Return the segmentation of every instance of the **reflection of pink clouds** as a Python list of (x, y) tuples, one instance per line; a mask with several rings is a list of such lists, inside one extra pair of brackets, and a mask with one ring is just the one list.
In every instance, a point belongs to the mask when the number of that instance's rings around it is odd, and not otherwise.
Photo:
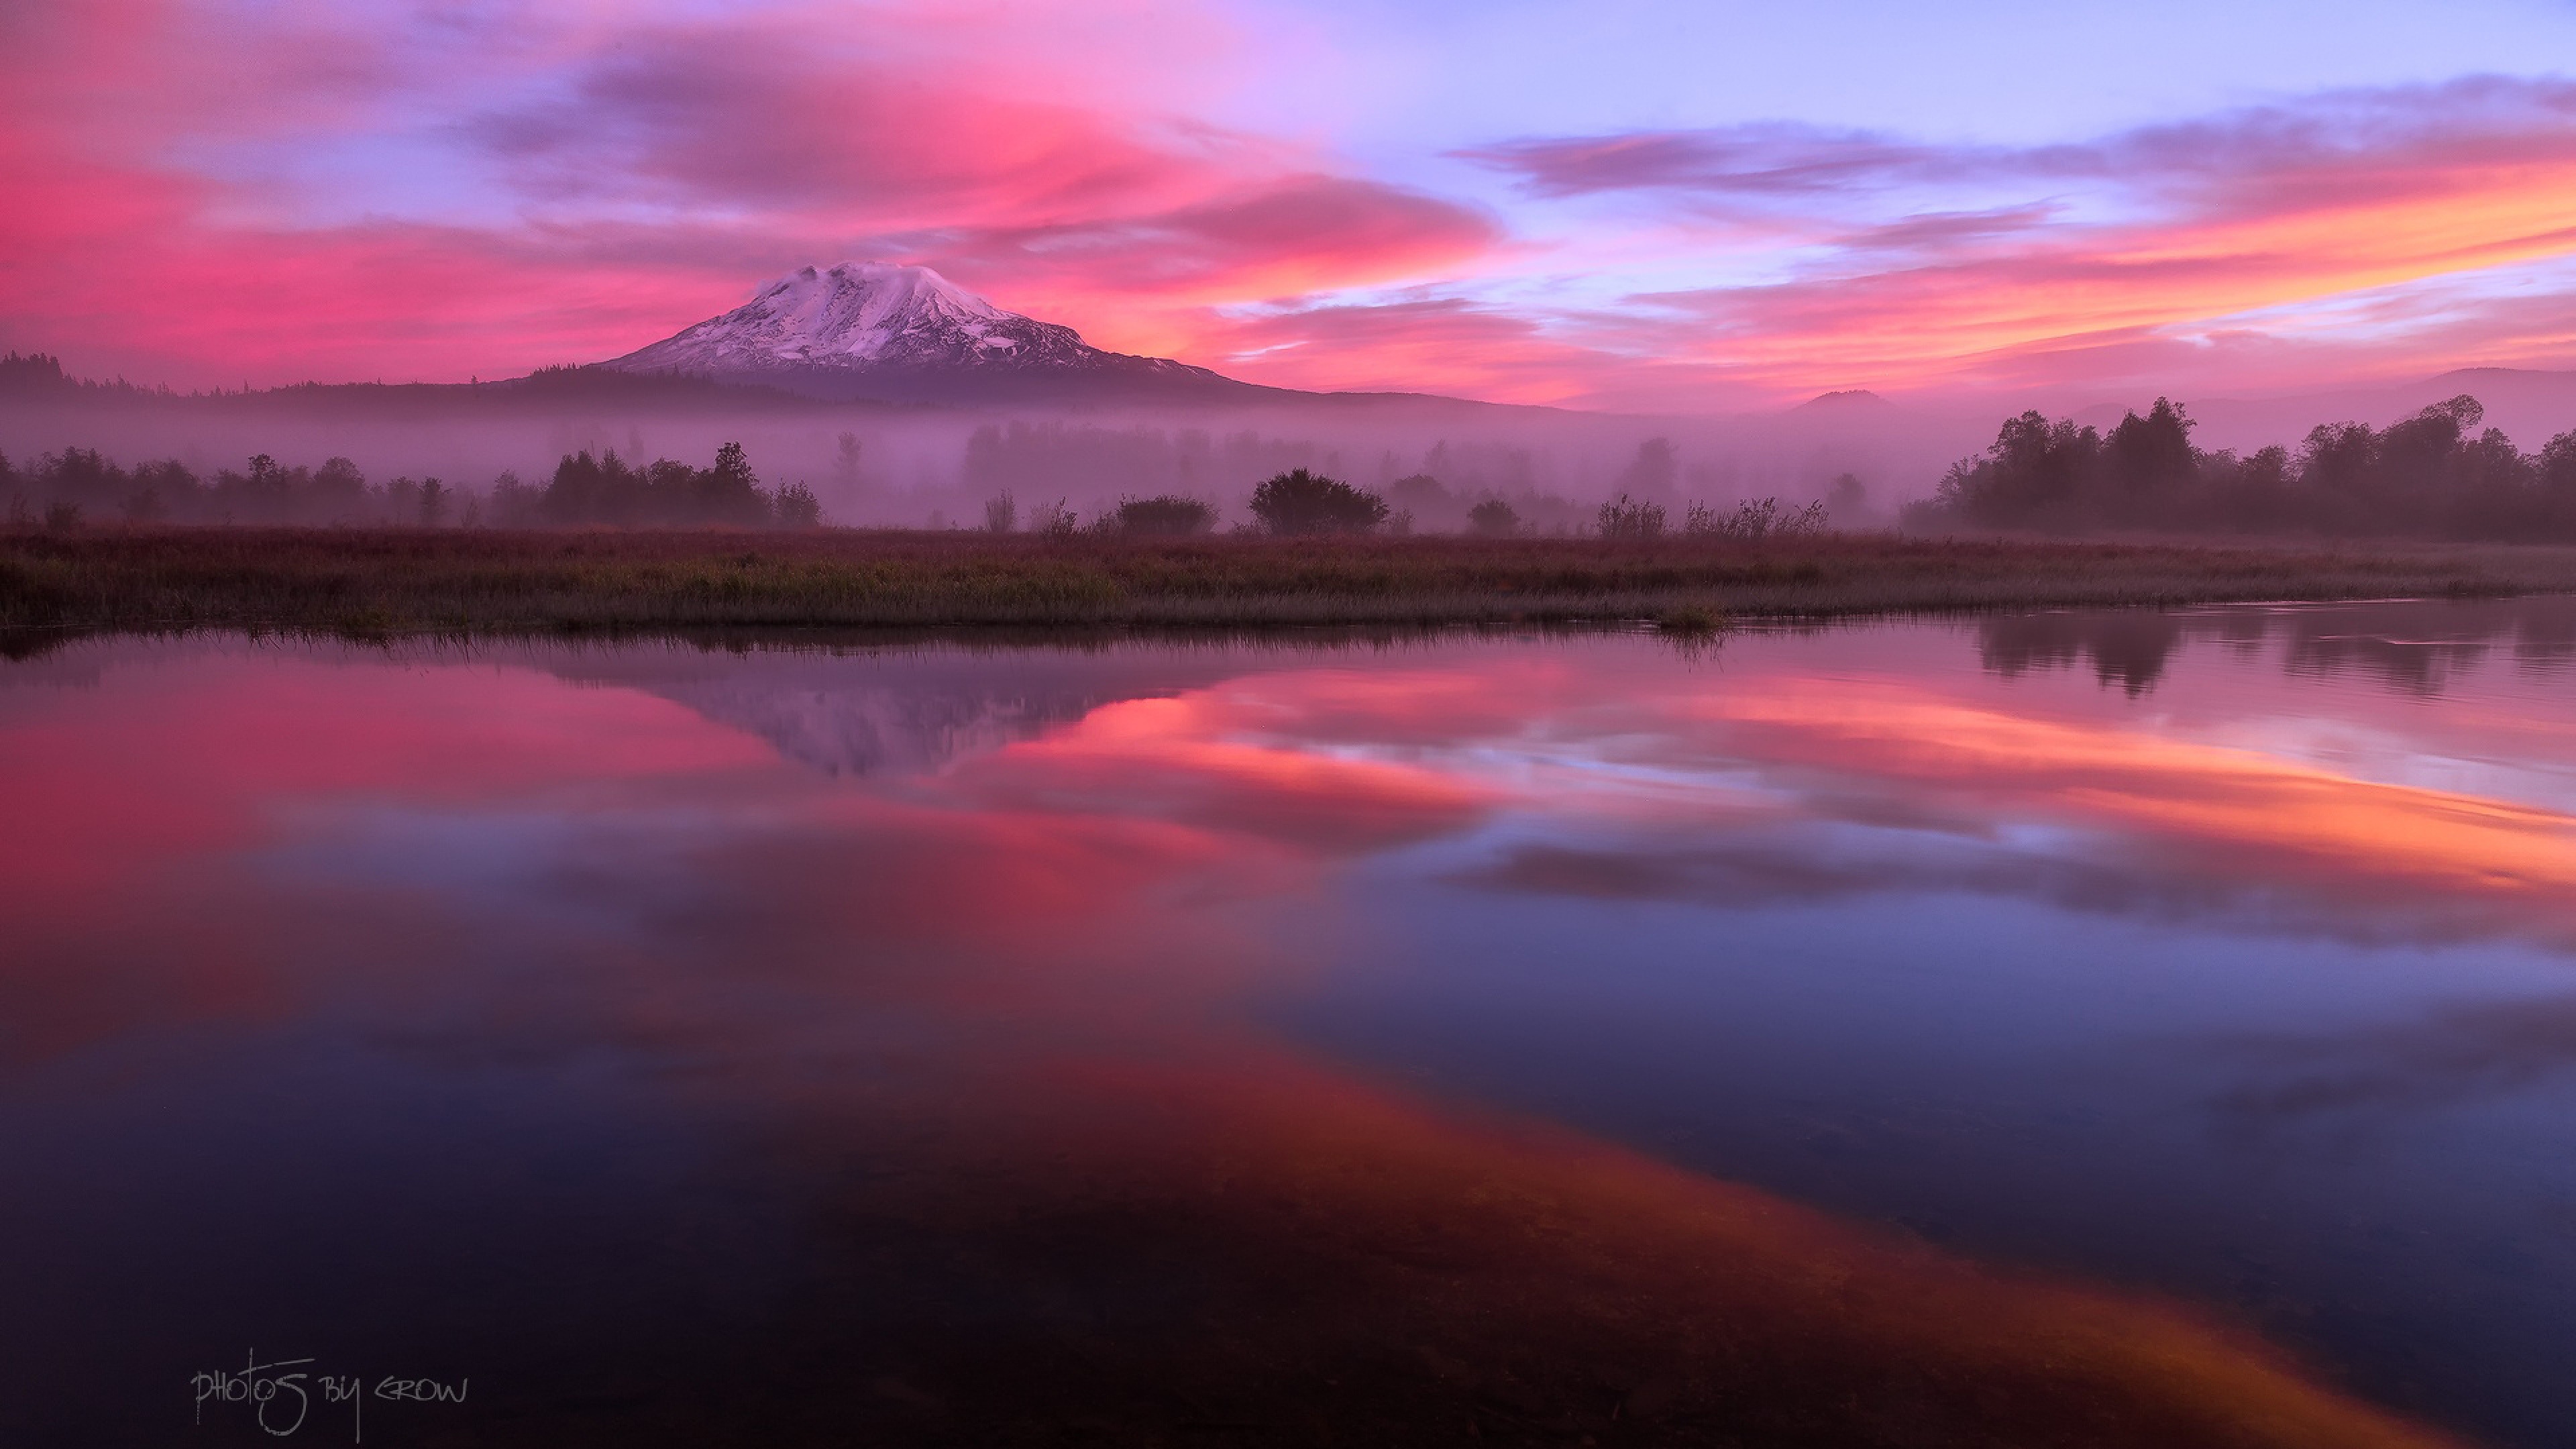
[[(1748, 658), (1712, 675), (1647, 647), (1603, 642), (1588, 650), (1501, 646), (1452, 656), (1443, 667), (1266, 667), (1203, 690), (1102, 704), (1070, 726), (964, 760), (931, 777), (819, 790), (753, 739), (647, 695), (573, 688), (521, 671), (402, 670), (230, 654), (111, 669), (98, 691), (27, 695), (5, 731), (0, 788), (23, 824), (0, 847), (0, 920), (14, 936), (23, 1030), (81, 1035), (145, 1015), (291, 999), (268, 941), (303, 930), (273, 917), (280, 891), (236, 878), (281, 851), (334, 843), (372, 819), (437, 818), (457, 842), (539, 814), (570, 832), (514, 867), (524, 889), (591, 905), (678, 949), (721, 942), (754, 975), (813, 984), (853, 969), (852, 987), (955, 1003), (1061, 1003), (1066, 991), (1202, 1003), (1269, 957), (1243, 934), (1208, 926), (1198, 907), (1305, 899), (1320, 876), (1369, 853), (1467, 833), (1503, 814), (1567, 849), (1495, 878), (1533, 884), (1602, 872), (1604, 890), (1687, 890), (1723, 871), (1728, 892), (1867, 889), (1874, 856), (1849, 843), (1825, 857), (1777, 832), (1812, 819), (1975, 834), (2002, 820), (2066, 830), (2070, 850), (2150, 889), (2215, 882), (2353, 910), (2356, 924), (2440, 915), (2481, 929), (2565, 934), (2576, 887), (2576, 820), (2505, 799), (2357, 779), (2323, 766), (2141, 730), (2127, 715), (1996, 707), (1983, 684), (1891, 683), (1879, 668), (1832, 680)], [(398, 872), (328, 885), (315, 901), (363, 898), (373, 919), (426, 909), (439, 890)], [(142, 988), (116, 962), (187, 962), (186, 981)], [(1940, 877), (1943, 890), (2008, 890), (1990, 870)], [(136, 915), (115, 904), (140, 890), (158, 906)], [(1621, 861), (1662, 863), (1630, 880)]]
[(346, 927), (351, 961), (369, 960), (379, 933), (401, 934), (404, 909), (376, 901), (364, 921), (335, 924), (327, 908), (281, 918), (273, 894), (236, 874), (254, 852), (301, 842), (304, 810), (524, 808), (540, 798), (577, 813), (587, 792), (675, 774), (725, 774), (775, 765), (768, 750), (648, 695), (570, 690), (524, 671), (494, 671), (466, 690), (436, 671), (347, 668), (278, 660), (247, 670), (224, 658), (113, 669), (100, 689), (48, 693), (0, 730), (0, 800), (9, 801), (11, 829), (0, 833), (0, 930), (13, 944), (0, 974), (13, 1005), (9, 1051), (50, 1050), (147, 1019), (258, 1015), (282, 1010), (306, 988), (281, 976), (280, 937), (308, 945)]
[[(5, 974), (14, 1009), (0, 1061), (42, 1056), (158, 1022), (275, 1019), (349, 996), (437, 1003), (490, 986), (459, 960), (538, 950), (565, 983), (600, 982), (636, 1031), (686, 1014), (656, 982), (672, 962), (715, 951), (747, 981), (998, 1013), (1078, 1002), (1094, 1017), (1199, 1006), (1264, 953), (1165, 900), (1181, 881), (1196, 903), (1291, 894), (1313, 878), (1313, 850), (1364, 849), (1452, 825), (1474, 803), (1447, 782), (1276, 750), (1180, 740), (1152, 702), (1103, 710), (1097, 732), (1030, 760), (1006, 751), (948, 781), (886, 793), (820, 788), (758, 740), (648, 693), (575, 687), (527, 670), (321, 662), (229, 652), (113, 662), (100, 688), (18, 693), (0, 739), (0, 798), (11, 802), (13, 829), (0, 844), (0, 931), (14, 943)], [(511, 915), (537, 899), (625, 927), (565, 938)], [(508, 852), (499, 877), (464, 856), (480, 841)]]
[[(2012, 712), (1922, 686), (1789, 676), (1732, 677), (1720, 688), (1619, 655), (1598, 671), (1505, 651), (1450, 670), (1278, 670), (1249, 675), (1212, 690), (1104, 707), (1071, 731), (1013, 749), (964, 776), (989, 797), (1079, 812), (1134, 813), (1342, 849), (1364, 849), (1455, 832), (1499, 810), (1533, 811), (1584, 829), (1757, 828), (1790, 818), (1774, 791), (1815, 788), (1918, 818), (2045, 820), (2160, 852), (2151, 873), (2225, 877), (2397, 908), (2452, 905), (2506, 908), (2553, 931), (2574, 927), (2559, 903), (2576, 897), (2576, 818), (2510, 801), (2356, 778), (2310, 763), (2168, 737), (2127, 723)], [(1764, 782), (1758, 788), (1704, 778), (1711, 770)]]
[(2163, 841), (2185, 849), (2224, 852), (2228, 869), (2360, 895), (2377, 887), (2401, 887), (2439, 898), (2508, 897), (2549, 908), (2576, 896), (2576, 818), (2516, 803), (2363, 780), (2255, 753), (2167, 739), (2139, 731), (2034, 719), (1892, 688), (1864, 692), (1841, 686), (1829, 691), (1793, 688), (1705, 706), (1700, 717), (1727, 724), (1726, 743), (1770, 764), (1963, 792), (1984, 803)]
[(809, 910), (872, 942), (964, 953), (1062, 942), (1067, 930), (1114, 930), (1136, 910), (1138, 898), (1180, 873), (1237, 873), (1249, 883), (1280, 884), (1282, 859), (1188, 824), (1103, 814), (1069, 819), (1061, 812), (909, 804), (870, 796), (852, 796), (784, 816), (772, 832), (726, 833), (700, 861), (712, 879), (729, 879), (747, 895), (776, 896), (798, 931), (810, 930)]
[[(2438, 1445), (2442, 1440), (2313, 1382), (2255, 1340), (2181, 1311), (2079, 1283), (2005, 1274), (1568, 1133), (1464, 1118), (1293, 1054), (1235, 1024), (1227, 1007), (1313, 923), (1313, 870), (1336, 854), (1462, 828), (1516, 790), (1439, 751), (1515, 737), (1577, 753), (1604, 739), (1639, 749), (1698, 723), (1709, 700), (1656, 654), (1472, 655), (1445, 669), (1266, 669), (1202, 691), (1102, 705), (1070, 727), (922, 778), (852, 786), (790, 771), (751, 738), (647, 695), (468, 665), (323, 664), (244, 651), (110, 666), (99, 689), (15, 693), (0, 760), (45, 760), (61, 781), (0, 773), (0, 798), (30, 802), (35, 833), (55, 835), (95, 802), (126, 873), (90, 888), (79, 928), (10, 958), (0, 1065), (159, 1030), (321, 1025), (418, 1062), (615, 1063), (651, 1113), (716, 1106), (721, 1123), (828, 1181), (815, 1230), (962, 1251), (989, 1302), (1041, 1304), (1054, 1324), (1068, 1252), (1088, 1271), (1188, 1272), (1207, 1292), (1168, 1345), (1158, 1314), (1113, 1314), (1083, 1326), (1084, 1385), (1211, 1386), (1303, 1406), (1349, 1382), (1349, 1413), (1474, 1400), (1470, 1370), (1592, 1403), (1602, 1384), (1670, 1377), (1672, 1408), (1800, 1429), (1869, 1424), (1901, 1393), (1910, 1421), (2026, 1442)], [(471, 843), (535, 815), (578, 837), (558, 858), (514, 860), (520, 893), (359, 871), (344, 848), (373, 815), (434, 813)], [(957, 1336), (926, 1333), (906, 1363), (955, 1370), (961, 1414), (1024, 1381), (978, 1361), (940, 1363)], [(1286, 903), (1300, 915), (1283, 951), (1229, 911), (1246, 900)], [(1310, 1371), (1316, 1359), (1375, 1361), (1370, 1375)]]
[[(683, 772), (751, 768), (775, 762), (769, 750), (658, 698), (622, 692), (568, 691), (540, 675), (498, 669), (471, 691), (457, 690), (435, 670), (395, 671), (277, 661), (249, 670), (220, 655), (212, 661), (116, 669), (98, 690), (61, 691), (37, 718), (8, 725), (9, 749), (0, 752), (0, 789), (25, 827), (0, 835), (0, 871), (20, 909), (48, 909), (133, 871), (138, 859), (254, 847), (264, 838), (277, 800), (355, 792), (431, 805), (516, 800), (536, 791)], [(172, 720), (184, 720), (184, 748), (173, 750)]]
[(1191, 822), (1208, 831), (1272, 839), (1322, 850), (1359, 851), (1447, 833), (1472, 821), (1492, 797), (1477, 783), (1393, 762), (1323, 756), (1289, 743), (1252, 742), (1230, 737), (1251, 711), (1226, 694), (1128, 701), (1097, 708), (1072, 730), (1010, 747), (960, 774), (985, 799), (1008, 799), (1079, 814), (1142, 814)]

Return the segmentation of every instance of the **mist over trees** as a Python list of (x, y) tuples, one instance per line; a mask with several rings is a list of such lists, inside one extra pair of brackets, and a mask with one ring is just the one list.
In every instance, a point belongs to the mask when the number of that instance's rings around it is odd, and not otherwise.
[(1216, 520), (1215, 508), (1201, 500), (1181, 495), (1167, 494), (1144, 498), (1123, 499), (1105, 521), (1104, 531), (1131, 536), (1154, 537), (1185, 537), (1211, 532)]
[(1318, 475), (1303, 467), (1273, 475), (1255, 487), (1248, 507), (1266, 531), (1279, 535), (1370, 532), (1389, 517), (1390, 507), (1384, 498), (1337, 479)]
[[(1719, 503), (1770, 492), (1806, 500), (1842, 467), (1886, 477), (1932, 473), (1966, 444), (1956, 431), (1895, 460), (1863, 419), (1849, 439), (1817, 430), (1844, 425), (1807, 414), (1776, 428), (1761, 419), (1647, 420), (1439, 400), (1339, 399), (1230, 409), (1015, 411), (836, 404), (674, 379), (566, 367), (482, 383), (333, 383), (183, 392), (72, 378), (54, 357), (0, 356), (0, 448), (31, 470), (30, 456), (64, 443), (105, 445), (123, 463), (174, 456), (205, 489), (248, 454), (272, 454), (288, 472), (331, 456), (354, 458), (377, 493), (393, 474), (442, 480), (441, 521), (554, 525), (565, 518), (635, 528), (697, 515), (685, 491), (654, 480), (653, 458), (684, 458), (695, 473), (726, 440), (745, 442), (767, 480), (805, 477), (839, 524), (884, 527), (974, 526), (987, 502), (1009, 494), (1020, 506), (1009, 532), (1034, 532), (1035, 510), (1052, 499), (1091, 528), (1123, 498), (1181, 496), (1209, 501), (1228, 527), (1251, 524), (1247, 494), (1262, 479), (1301, 467), (1375, 492), (1389, 504), (1384, 534), (1470, 532), (1470, 509), (1503, 499), (1520, 534), (1573, 537), (1592, 532), (1597, 504), (1615, 490), (1662, 503), (1677, 521), (1691, 496)], [(161, 521), (381, 525), (419, 521), (391, 503), (339, 509), (249, 505), (193, 511), (165, 488)], [(558, 459), (584, 449), (606, 477), (541, 511), (522, 490), (548, 491)], [(122, 520), (124, 500), (85, 490), (78, 505), (92, 525)], [(611, 449), (647, 484), (637, 490), (606, 461)], [(19, 488), (30, 511), (46, 506), (34, 487)]]
[(1246, 429), (1221, 436), (1190, 427), (1174, 431), (1144, 426), (1110, 428), (1051, 420), (984, 424), (968, 435), (962, 457), (961, 482), (969, 492), (987, 496), (1002, 493), (1113, 497), (1137, 493), (1182, 494), (1206, 490), (1225, 480), (1259, 476), (1291, 468), (1329, 465), (1325, 450), (1308, 441), (1273, 438)]
[(480, 494), (433, 477), (397, 477), (375, 485), (346, 457), (332, 457), (318, 467), (283, 465), (267, 454), (253, 455), (242, 469), (220, 469), (208, 479), (174, 459), (122, 468), (96, 450), (68, 447), (15, 466), (0, 455), (0, 495), (14, 524), (42, 523), (57, 529), (104, 522), (326, 526), (708, 526), (810, 528), (822, 523), (819, 499), (800, 481), (764, 490), (739, 444), (725, 444), (707, 469), (663, 458), (638, 469), (611, 452), (566, 454), (542, 487), (505, 472)]
[(596, 457), (586, 450), (565, 456), (543, 490), (525, 489), (504, 501), (496, 484), (494, 520), (507, 526), (550, 525), (811, 527), (820, 522), (819, 501), (802, 482), (785, 484), (773, 493), (762, 489), (740, 443), (720, 446), (712, 466), (701, 470), (666, 458), (638, 468), (629, 465), (612, 449)]
[(2485, 409), (2464, 393), (2378, 430), (2356, 421), (2318, 425), (2293, 449), (2273, 445), (2248, 455), (2196, 449), (2189, 441), (2193, 423), (2182, 407), (2160, 397), (2145, 416), (2132, 411), (2107, 432), (2031, 411), (2006, 421), (1985, 453), (1953, 465), (1932, 498), (1907, 510), (1904, 522), (1914, 529), (1973, 526), (2067, 532), (2110, 530), (2415, 536), (2496, 540), (2576, 538), (2576, 430), (2555, 436), (2536, 454), (2524, 454), (2498, 429), (2477, 430)]
[(0, 456), (0, 492), (15, 523), (40, 513), (48, 526), (59, 528), (94, 522), (222, 524), (363, 525), (433, 525), (480, 522), (479, 504), (437, 478), (398, 477), (373, 486), (349, 459), (335, 456), (317, 467), (283, 465), (267, 454), (253, 455), (242, 469), (226, 468), (204, 478), (177, 460), (146, 462), (127, 470), (93, 449), (69, 447), (14, 467)]

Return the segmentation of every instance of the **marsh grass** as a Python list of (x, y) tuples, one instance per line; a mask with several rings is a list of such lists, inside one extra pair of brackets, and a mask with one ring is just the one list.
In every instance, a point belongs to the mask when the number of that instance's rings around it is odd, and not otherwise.
[(1653, 622), (1675, 633), (1711, 631), (1732, 618), (2410, 596), (2488, 596), (2576, 590), (2576, 547), (2336, 546), (1903, 539), (1877, 535), (1827, 535), (1755, 542), (1709, 538), (1565, 539), (1346, 536), (1133, 538), (1093, 535), (817, 531), (808, 533), (142, 528), (64, 532), (23, 529), (0, 534), (0, 631), (241, 629), (307, 631), (363, 638), (750, 628), (1425, 626)]

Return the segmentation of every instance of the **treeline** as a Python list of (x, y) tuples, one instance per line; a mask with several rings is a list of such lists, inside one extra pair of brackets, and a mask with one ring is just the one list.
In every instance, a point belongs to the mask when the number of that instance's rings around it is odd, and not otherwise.
[(507, 471), (481, 491), (451, 485), (435, 477), (399, 477), (373, 484), (349, 458), (333, 456), (318, 467), (282, 465), (265, 453), (205, 478), (175, 459), (122, 468), (96, 450), (72, 447), (39, 456), (19, 468), (0, 455), (0, 494), (12, 525), (70, 529), (90, 523), (435, 527), (652, 526), (816, 527), (823, 521), (818, 497), (800, 481), (764, 490), (740, 445), (728, 443), (706, 469), (666, 459), (635, 468), (613, 452), (565, 454), (545, 485), (527, 483)]
[(595, 458), (587, 451), (564, 456), (546, 487), (538, 489), (507, 477), (493, 489), (494, 509), (523, 517), (525, 522), (558, 525), (671, 526), (698, 525), (809, 528), (821, 523), (820, 501), (803, 482), (786, 483), (774, 491), (762, 490), (740, 443), (727, 443), (718, 449), (713, 467), (700, 470), (666, 458), (641, 467), (630, 466), (612, 449)]
[[(1457, 532), (1487, 538), (1587, 536), (1645, 542), (1670, 536), (1742, 542), (1817, 536), (1829, 530), (1829, 511), (1824, 501), (1788, 508), (1772, 497), (1744, 501), (1725, 511), (1693, 501), (1676, 527), (1663, 503), (1636, 500), (1624, 493), (1597, 506), (1588, 525), (1579, 530), (1558, 522), (1542, 529), (1506, 499), (1489, 495), (1472, 503), (1459, 502)], [(1299, 467), (1270, 477), (1256, 486), (1247, 504), (1252, 520), (1234, 525), (1234, 533), (1288, 537), (1337, 534), (1406, 537), (1419, 531), (1412, 511), (1394, 507), (1389, 495), (1417, 500), (1433, 495), (1450, 496), (1437, 479), (1423, 473), (1399, 479), (1384, 494)], [(1083, 526), (1061, 500), (1031, 511), (1028, 532), (1061, 539), (1087, 532), (1099, 536), (1194, 536), (1215, 531), (1219, 513), (1209, 502), (1183, 493), (1124, 498)], [(985, 502), (985, 531), (1004, 534), (1020, 530), (1021, 513), (1014, 495), (1005, 492)]]
[[(1236, 482), (1296, 471), (1341, 473), (1360, 465), (1314, 440), (1267, 436), (1248, 429), (1220, 435), (1199, 429), (1111, 428), (1059, 420), (982, 425), (965, 441), (959, 483), (973, 497), (1200, 498)], [(1402, 460), (1391, 449), (1377, 462), (1377, 472), (1393, 480), (1381, 490), (1391, 510), (1383, 526), (1387, 532), (1455, 532), (1470, 529), (1469, 511), (1487, 498), (1510, 496), (1525, 523), (1546, 532), (1579, 533), (1591, 517), (1593, 507), (1548, 493), (1549, 470), (1531, 449), (1501, 443), (1442, 440), (1417, 460)], [(1671, 444), (1658, 438), (1647, 446), (1671, 452)]]
[(965, 441), (960, 480), (971, 493), (1060, 493), (1077, 496), (1100, 496), (1123, 490), (1178, 494), (1214, 486), (1221, 480), (1254, 477), (1300, 467), (1330, 467), (1337, 461), (1328, 451), (1309, 441), (1272, 438), (1247, 430), (1219, 437), (1199, 429), (1166, 430), (1142, 426), (1114, 429), (1056, 421), (980, 425)]
[(2468, 540), (2576, 539), (2576, 431), (2559, 434), (2535, 454), (2524, 454), (2498, 429), (2477, 430), (2485, 411), (2475, 398), (2462, 394), (2377, 431), (2356, 421), (2313, 428), (2295, 450), (2275, 445), (2247, 455), (2198, 449), (2189, 442), (2194, 423), (2181, 407), (2161, 397), (2143, 417), (2133, 411), (2107, 432), (2031, 411), (2005, 422), (1986, 453), (1953, 464), (1932, 498), (1907, 508), (1904, 523), (1917, 530), (1973, 526), (2064, 532), (2110, 529), (2212, 533), (2323, 533), (2339, 535), (2410, 535)]

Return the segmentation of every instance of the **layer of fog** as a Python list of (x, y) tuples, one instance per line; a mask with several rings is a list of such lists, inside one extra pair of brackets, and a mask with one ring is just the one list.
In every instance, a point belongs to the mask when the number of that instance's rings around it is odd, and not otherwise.
[[(1829, 500), (1837, 528), (1888, 525), (1904, 503), (1929, 495), (1951, 463), (1987, 448), (2016, 399), (1954, 400), (1936, 408), (1902, 405), (1863, 393), (1833, 394), (1779, 413), (1702, 417), (1616, 415), (1401, 398), (1336, 398), (1229, 409), (1023, 407), (1006, 410), (796, 403), (742, 407), (685, 398), (484, 401), (462, 389), (378, 391), (328, 388), (210, 399), (78, 389), (0, 396), (0, 452), (19, 465), (62, 447), (95, 448), (125, 466), (173, 457), (204, 478), (263, 453), (291, 466), (347, 456), (372, 480), (433, 476), (473, 496), (506, 472), (541, 488), (565, 454), (614, 451), (637, 465), (665, 456), (703, 467), (723, 442), (741, 441), (764, 484), (807, 483), (835, 524), (977, 527), (989, 498), (1010, 492), (1025, 512), (1060, 501), (1086, 519), (1124, 498), (1179, 492), (1215, 504), (1221, 527), (1247, 522), (1246, 497), (1264, 476), (1301, 465), (1377, 490), (1426, 473), (1441, 489), (1397, 498), (1424, 531), (1455, 530), (1477, 498), (1504, 497), (1541, 531), (1579, 530), (1599, 503), (1620, 493), (1673, 508), (1775, 497), (1789, 504)], [(2488, 406), (2488, 421), (2530, 448), (2576, 423), (2576, 374), (2483, 370), (2372, 390), (2188, 401), (2200, 447), (2250, 449), (2296, 441), (2316, 422), (2346, 417), (2382, 426), (2468, 387)], [(2114, 421), (2141, 397), (2076, 411), (2078, 419)]]

